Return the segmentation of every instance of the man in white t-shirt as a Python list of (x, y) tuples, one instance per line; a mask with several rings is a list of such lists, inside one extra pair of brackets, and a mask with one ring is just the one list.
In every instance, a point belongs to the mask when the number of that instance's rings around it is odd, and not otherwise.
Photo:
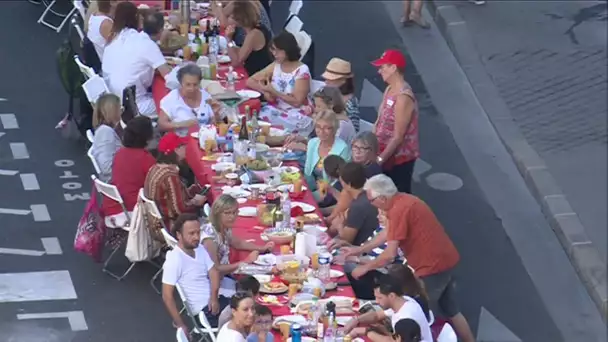
[(175, 289), (179, 286), (181, 293), (187, 302), (189, 313), (194, 314), (194, 319), (198, 320), (198, 313), (203, 312), (212, 326), (216, 327), (219, 314), (229, 302), (228, 298), (219, 295), (221, 277), (219, 272), (215, 267), (205, 248), (200, 243), (200, 223), (196, 214), (180, 214), (173, 225), (173, 233), (179, 244), (172, 250), (168, 252), (163, 266), (162, 289), (162, 296), (166, 307), (176, 326), (181, 328), (188, 333), (188, 329), (181, 317), (174, 298)]
[(124, 28), (105, 48), (102, 63), (102, 73), (111, 92), (121, 97), (124, 89), (132, 85), (136, 86), (136, 101), (140, 114), (156, 118), (157, 109), (151, 94), (147, 89), (151, 87), (155, 71), (159, 72), (163, 77), (171, 71), (156, 41), (163, 32), (164, 22), (162, 16), (149, 15), (144, 21), (144, 31), (139, 32), (134, 28)]
[(371, 311), (353, 319), (347, 323), (344, 329), (345, 333), (349, 333), (353, 338), (364, 335), (374, 342), (393, 342), (392, 336), (383, 335), (375, 331), (373, 327), (367, 328), (355, 328), (359, 325), (369, 325), (381, 322), (386, 318), (390, 318), (393, 329), (399, 320), (407, 318), (414, 320), (420, 327), (422, 337), (421, 342), (434, 342), (428, 321), (422, 308), (416, 300), (410, 297), (404, 295), (403, 285), (395, 278), (387, 274), (379, 276), (376, 282), (374, 293), (376, 299), (376, 303), (382, 307), (385, 311)]

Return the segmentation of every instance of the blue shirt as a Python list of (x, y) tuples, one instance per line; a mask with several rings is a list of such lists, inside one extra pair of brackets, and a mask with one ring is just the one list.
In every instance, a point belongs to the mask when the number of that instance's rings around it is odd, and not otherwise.
[[(258, 334), (252, 333), (246, 338), (246, 341), (249, 342), (262, 342), (260, 341), (259, 341)], [(265, 342), (274, 342), (274, 338), (272, 334), (273, 333), (268, 332), (266, 337)]]

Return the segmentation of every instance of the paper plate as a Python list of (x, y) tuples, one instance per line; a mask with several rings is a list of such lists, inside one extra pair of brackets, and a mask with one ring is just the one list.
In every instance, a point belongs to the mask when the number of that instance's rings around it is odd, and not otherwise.
[(240, 97), (250, 99), (258, 98), (262, 95), (260, 93), (254, 90), (245, 89), (243, 90), (239, 90), (236, 92)]
[(199, 138), (199, 134), (198, 132), (194, 132), (190, 134), (191, 137), (197, 139)]
[(231, 169), (236, 169), (236, 164), (231, 162), (221, 162), (219, 163), (214, 164), (210, 167), (215, 171), (225, 171)]
[(258, 256), (258, 258), (254, 261), (254, 265), (255, 264), (263, 266), (274, 266), (276, 263), (276, 256), (272, 254), (265, 254)]
[(270, 136), (275, 136), (282, 137), (287, 135), (287, 133), (285, 130), (273, 127), (271, 127), (270, 130)]
[[(288, 192), (293, 192), (294, 190), (294, 185), (292, 184), (284, 184), (277, 187), (277, 189), (281, 192), (290, 191)], [(307, 188), (306, 186), (302, 186), (302, 190), (306, 192)]]
[(278, 328), (277, 324), (281, 322), (296, 323), (303, 325), (307, 325), (307, 320), (304, 316), (300, 315), (283, 315), (285, 316), (280, 316), (274, 319), (272, 326), (276, 329), (277, 328)]
[(258, 153), (262, 153), (268, 151), (270, 147), (268, 145), (260, 143), (256, 143), (256, 152)]
[(231, 58), (227, 55), (218, 55), (217, 59), (218, 63), (222, 64), (229, 63), (231, 62)]
[(239, 216), (248, 217), (255, 217), (257, 214), (257, 209), (254, 207), (241, 207), (243, 208), (239, 208)]
[(298, 206), (306, 213), (314, 212), (316, 208), (313, 206), (309, 204), (301, 202), (291, 202), (291, 207), (293, 208), (297, 206)]

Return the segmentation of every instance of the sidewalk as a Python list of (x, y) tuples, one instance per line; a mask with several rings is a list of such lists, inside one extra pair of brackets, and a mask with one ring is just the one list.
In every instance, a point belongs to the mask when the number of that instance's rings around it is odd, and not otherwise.
[(489, 2), (484, 6), (474, 6), (467, 2), (430, 1), (428, 6), (439, 28), (466, 74), (480, 102), (503, 142), (509, 151), (588, 290), (605, 317), (608, 310), (606, 279), (607, 239), (607, 100), (606, 3), (592, 2)]

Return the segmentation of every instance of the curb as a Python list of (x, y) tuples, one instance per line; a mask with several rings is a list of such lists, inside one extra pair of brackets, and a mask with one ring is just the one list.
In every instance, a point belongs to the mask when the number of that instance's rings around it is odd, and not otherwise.
[(511, 155), (527, 186), (541, 207), (542, 211), (558, 238), (563, 248), (605, 321), (608, 320), (608, 291), (607, 266), (587, 235), (582, 224), (542, 159), (527, 142), (513, 121), (510, 112), (481, 63), (481, 58), (471, 38), (465, 21), (452, 1), (428, 1), (427, 6), (438, 28), (466, 75), (481, 105), (501, 140)]

